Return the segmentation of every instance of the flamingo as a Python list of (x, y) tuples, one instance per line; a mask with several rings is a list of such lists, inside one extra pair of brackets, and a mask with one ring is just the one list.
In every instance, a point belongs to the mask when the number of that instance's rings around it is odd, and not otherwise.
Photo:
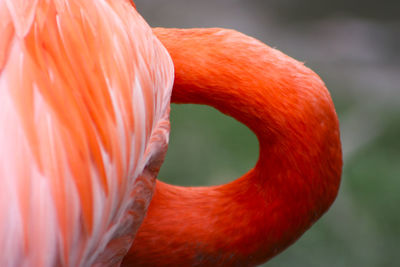
[[(232, 30), (220, 29), (181, 29), (149, 28), (129, 0), (0, 0), (0, 121), (0, 218), (0, 266), (253, 266), (263, 263), (293, 243), (327, 211), (336, 197), (340, 183), (342, 159), (338, 119), (329, 93), (319, 76), (299, 62), (257, 40)], [(168, 145), (170, 98), (173, 103), (192, 103), (209, 105), (245, 124), (254, 132), (260, 142), (259, 158), (255, 167), (238, 179), (228, 184), (209, 187), (182, 187), (165, 184), (156, 179)]]

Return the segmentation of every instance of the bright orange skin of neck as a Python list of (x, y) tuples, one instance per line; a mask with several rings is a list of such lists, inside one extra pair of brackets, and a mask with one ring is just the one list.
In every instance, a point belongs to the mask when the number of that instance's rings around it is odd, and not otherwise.
[(258, 137), (260, 148), (259, 160), (254, 168), (240, 178), (226, 185), (207, 187), (182, 187), (169, 185), (158, 181), (155, 192), (146, 217), (124, 262), (123, 266), (253, 266), (264, 262), (283, 250), (295, 241), (330, 207), (338, 192), (342, 167), (342, 158), (338, 119), (329, 94), (324, 84), (317, 75), (301, 63), (254, 39), (234, 31), (218, 29), (167, 29), (155, 28), (154, 32), (169, 52), (175, 65), (175, 81), (173, 89), (172, 103), (192, 103), (209, 105), (247, 125)]

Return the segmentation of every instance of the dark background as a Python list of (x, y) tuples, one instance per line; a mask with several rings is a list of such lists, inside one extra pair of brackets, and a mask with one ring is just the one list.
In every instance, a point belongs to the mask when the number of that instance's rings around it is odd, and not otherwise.
[[(264, 266), (296, 266), (353, 267), (400, 266), (399, 254), (400, 250), (400, 59), (400, 1), (352, 1), (338, 0), (332, 1), (310, 0), (301, 1), (281, 0), (136, 0), (137, 8), (151, 26), (176, 27), (182, 28), (195, 27), (220, 27), (233, 28), (255, 37), (297, 59), (304, 62), (322, 77), (330, 91), (336, 106), (341, 124), (341, 132), (344, 154), (344, 165), (341, 189), (338, 198), (327, 214), (319, 221), (294, 245), (269, 262)], [(249, 130), (235, 121), (208, 107), (187, 105), (172, 105), (170, 147), (159, 178), (170, 183), (182, 185), (206, 185), (226, 183), (240, 176), (253, 166), (257, 159), (258, 148), (256, 139)]]

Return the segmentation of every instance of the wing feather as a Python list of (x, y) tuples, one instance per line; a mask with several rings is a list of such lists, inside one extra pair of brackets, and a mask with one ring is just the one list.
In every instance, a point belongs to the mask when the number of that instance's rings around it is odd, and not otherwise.
[[(144, 21), (128, 1), (120, 0), (68, 0), (45, 0), (25, 1), (6, 0), (0, 2), (0, 19), (5, 22), (0, 27), (0, 34), (6, 37), (0, 41), (0, 127), (5, 130), (0, 131), (0, 187), (4, 189), (0, 197), (0, 250), (9, 252), (0, 257), (0, 266), (28, 265), (33, 266), (51, 266), (55, 265), (86, 266), (96, 263), (115, 260), (115, 250), (127, 251), (134, 235), (134, 231), (142, 221), (145, 209), (136, 209), (138, 178), (153, 159), (160, 153), (164, 153), (168, 141), (169, 125), (169, 101), (173, 79), (173, 66), (168, 54)], [(151, 190), (140, 197), (151, 198)], [(132, 212), (140, 212), (139, 216), (132, 216)]]

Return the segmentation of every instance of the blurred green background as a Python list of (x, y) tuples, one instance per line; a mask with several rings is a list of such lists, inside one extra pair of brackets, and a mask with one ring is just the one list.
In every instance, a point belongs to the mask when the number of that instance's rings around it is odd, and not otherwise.
[[(327, 214), (320, 220), (295, 244), (264, 266), (302, 266), (353, 267), (400, 266), (400, 105), (400, 1), (327, 1), (309, 0), (299, 1), (283, 0), (267, 1), (257, 0), (136, 0), (137, 8), (151, 26), (176, 27), (182, 28), (195, 27), (220, 27), (233, 28), (255, 37), (297, 59), (304, 62), (322, 77), (330, 91), (336, 106), (341, 124), (341, 132), (344, 154), (344, 165), (341, 188), (338, 198)], [(246, 127), (208, 107), (188, 105), (172, 105), (170, 147), (159, 178), (170, 183), (182, 185), (208, 185), (225, 183), (240, 176), (253, 166), (257, 159), (258, 148), (256, 139)]]

